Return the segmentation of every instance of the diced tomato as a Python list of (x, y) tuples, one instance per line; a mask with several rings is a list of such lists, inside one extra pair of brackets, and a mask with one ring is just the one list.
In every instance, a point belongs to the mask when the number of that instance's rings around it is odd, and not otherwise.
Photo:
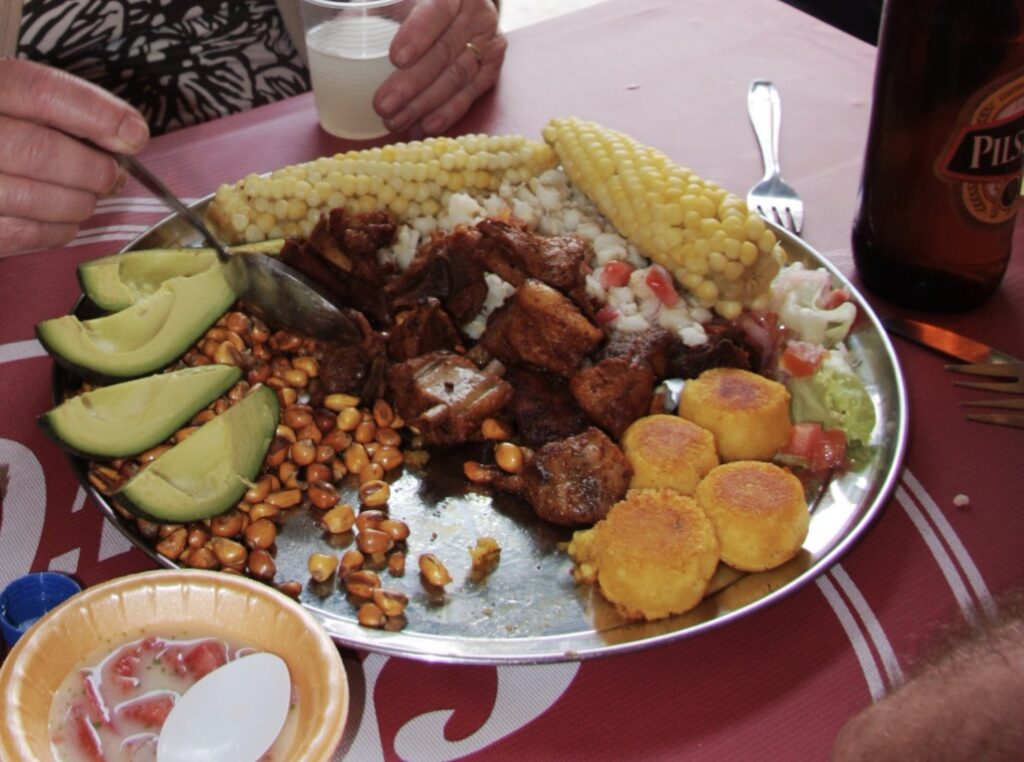
[(823, 347), (808, 342), (791, 340), (787, 344), (781, 358), (781, 363), (784, 369), (791, 375), (795, 377), (805, 377), (814, 373), (818, 367), (824, 355)]
[(88, 717), (84, 708), (79, 705), (73, 705), (69, 711), (67, 721), (70, 725), (77, 751), (87, 759), (93, 762), (103, 762), (105, 758), (98, 733)]
[(140, 663), (140, 659), (137, 651), (131, 650), (127, 650), (120, 655), (112, 665), (112, 670), (114, 674), (126, 677), (136, 677)]
[(850, 294), (844, 289), (833, 289), (824, 297), (824, 302), (821, 306), (825, 309), (831, 310), (850, 300)]
[(673, 307), (680, 299), (678, 292), (676, 290), (671, 277), (665, 269), (659, 265), (653, 265), (649, 269), (645, 279), (645, 282), (658, 299), (667, 307)]
[(198, 680), (210, 672), (226, 663), (227, 657), (223, 643), (215, 640), (205, 640), (194, 647), (185, 655), (184, 660), (190, 673)]
[(174, 696), (168, 692), (140, 698), (122, 703), (117, 707), (116, 712), (118, 717), (136, 722), (148, 728), (157, 729), (162, 726), (174, 705)]
[(600, 326), (604, 326), (609, 324), (617, 318), (619, 314), (617, 310), (607, 305), (598, 310), (594, 317), (596, 323)]
[(801, 458), (811, 464), (821, 445), (822, 433), (822, 425), (817, 422), (802, 422), (793, 425), (789, 441), (783, 450), (784, 453)]
[(622, 287), (628, 284), (630, 276), (633, 271), (633, 266), (626, 262), (619, 260), (611, 260), (603, 266), (600, 278), (601, 285), (605, 290), (612, 288)]
[(841, 429), (828, 429), (822, 431), (820, 443), (817, 453), (811, 464), (812, 471), (824, 471), (840, 467), (844, 464), (847, 446), (845, 434)]

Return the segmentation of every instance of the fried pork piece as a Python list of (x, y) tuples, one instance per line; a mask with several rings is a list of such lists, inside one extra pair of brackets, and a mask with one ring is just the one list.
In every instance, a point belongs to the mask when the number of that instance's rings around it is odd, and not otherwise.
[(505, 303), (491, 314), (480, 342), (492, 355), (508, 365), (523, 364), (546, 370), (568, 378), (577, 370), (584, 358), (600, 345), (604, 337), (603, 332), (586, 319), (568, 298), (549, 286), (536, 280), (526, 280)]
[(590, 427), (579, 435), (548, 443), (535, 452), (524, 449), (524, 465), (517, 474), (509, 474), (494, 466), (485, 466), (471, 462), (466, 464), (466, 475), (473, 482), (492, 486), (499, 490), (521, 494), (530, 504), (539, 517), (553, 523), (568, 526), (588, 525), (604, 517), (611, 506), (626, 493), (632, 470), (620, 448), (599, 429)]
[(389, 333), (387, 340), (388, 355), (394, 361), (399, 362), (437, 350), (454, 350), (460, 343), (458, 333), (447, 313), (443, 310), (439, 301), (431, 297), (424, 302), (396, 316), (396, 323)]
[(590, 529), (576, 532), (567, 550), (576, 564), (574, 575), (579, 582), (598, 585), (605, 598), (614, 604), (620, 615), (629, 619), (657, 620), (687, 611), (702, 601), (719, 561), (719, 548), (712, 523), (693, 499), (670, 489), (654, 490), (629, 490), (625, 499), (612, 506), (605, 519)]
[(810, 518), (802, 484), (796, 476), (774, 464), (754, 461), (740, 461), (717, 466), (701, 481), (696, 490), (696, 500), (714, 525), (719, 542), (722, 560), (737, 569), (754, 572), (774, 568), (793, 558), (800, 550), (808, 532)]
[(383, 376), (387, 362), (383, 337), (372, 328), (362, 313), (350, 309), (345, 311), (361, 329), (364, 338), (357, 344), (328, 343), (324, 346), (318, 359), (319, 367), (319, 376), (324, 394), (337, 393), (353, 394), (368, 402), (380, 397), (383, 391)]
[(713, 368), (686, 382), (683, 388), (678, 409), (679, 415), (711, 431), (714, 435), (720, 459), (724, 462), (739, 460), (769, 460), (788, 442), (791, 429), (789, 413), (790, 395), (785, 385), (754, 373), (736, 368)]
[(551, 374), (520, 366), (509, 366), (503, 377), (515, 388), (515, 396), (512, 403), (512, 414), (516, 427), (518, 441), (533, 447), (581, 433), (589, 424), (588, 418), (579, 406), (570, 391), (565, 379)]
[(419, 251), (407, 269), (386, 286), (385, 295), (394, 311), (411, 308), (431, 298), (438, 299), (457, 326), (465, 325), (475, 317), (483, 306), (488, 292), (483, 269), (472, 254), (473, 250), (479, 240), (479, 234), (473, 229), (460, 226), (448, 234), (436, 233)]
[(660, 326), (652, 326), (641, 331), (621, 331), (613, 333), (595, 359), (600, 360), (611, 358), (625, 358), (636, 364), (645, 364), (650, 367), (655, 377), (659, 379), (666, 378), (670, 359), (686, 349), (681, 340), (676, 334)]
[(421, 432), (424, 443), (430, 445), (448, 445), (481, 439), (480, 426), (484, 419), (496, 417), (513, 397), (513, 388), (498, 376), (479, 369), (470, 359), (445, 351), (436, 351), (391, 366), (386, 374), (395, 410), (409, 426)]
[(658, 414), (639, 418), (627, 428), (620, 442), (634, 472), (629, 488), (671, 488), (685, 495), (693, 495), (702, 478), (719, 464), (714, 438), (710, 431), (676, 415)]
[(745, 339), (744, 331), (732, 325), (713, 324), (704, 327), (708, 340), (703, 344), (691, 348), (680, 342), (668, 355), (668, 361), (664, 377), (686, 379), (695, 378), (708, 369), (719, 367), (731, 367), (756, 372), (761, 364), (756, 354)]
[(480, 239), (473, 252), (486, 269), (514, 286), (519, 286), (529, 278), (541, 281), (566, 294), (570, 294), (584, 283), (583, 264), (592, 258), (592, 249), (586, 240), (574, 235), (544, 237), (531, 232), (523, 221), (489, 218), (479, 222), (476, 227)]
[(600, 361), (596, 364), (578, 371), (570, 378), (569, 386), (574, 398), (591, 419), (617, 440), (631, 423), (648, 412), (656, 379), (649, 365), (645, 363), (635, 363), (629, 359), (621, 357), (612, 357)]

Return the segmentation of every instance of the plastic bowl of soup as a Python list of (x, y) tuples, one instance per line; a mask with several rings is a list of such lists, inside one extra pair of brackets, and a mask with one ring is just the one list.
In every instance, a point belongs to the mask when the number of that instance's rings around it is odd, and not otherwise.
[(4, 696), (5, 710), (0, 729), (0, 760), (53, 760), (54, 733), (70, 733), (53, 722), (55, 703), (68, 689), (69, 677), (107, 664), (107, 680), (118, 672), (108, 668), (128, 648), (166, 647), (183, 666), (207, 663), (212, 643), (223, 643), (229, 657), (254, 651), (274, 653), (286, 661), (291, 682), (291, 712), (269, 759), (280, 760), (329, 760), (341, 739), (350, 701), (346, 674), (337, 648), (312, 616), (294, 601), (266, 585), (239, 576), (196, 570), (168, 570), (134, 574), (91, 587), (64, 602), (33, 625), (10, 651), (0, 671), (0, 695)]

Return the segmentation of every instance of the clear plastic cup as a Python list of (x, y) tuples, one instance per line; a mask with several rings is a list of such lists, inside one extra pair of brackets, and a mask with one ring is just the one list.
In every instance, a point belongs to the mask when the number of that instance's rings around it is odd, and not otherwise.
[(312, 88), (321, 126), (332, 135), (349, 139), (372, 139), (389, 133), (381, 118), (373, 109), (373, 95), (394, 69), (389, 57), (391, 41), (415, 4), (414, 0), (302, 0), (301, 9)]

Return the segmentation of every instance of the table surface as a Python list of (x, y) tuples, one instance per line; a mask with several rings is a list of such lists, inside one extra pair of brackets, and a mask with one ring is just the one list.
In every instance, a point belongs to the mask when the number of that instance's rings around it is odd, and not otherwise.
[[(941, 622), (972, 621), (992, 610), (1000, 593), (1021, 583), (1020, 431), (965, 422), (957, 403), (971, 395), (950, 385), (941, 357), (910, 345), (896, 343), (909, 394), (910, 436), (907, 460), (893, 497), (863, 540), (826, 573), (763, 611), (697, 637), (618, 656), (560, 664), (491, 667), (443, 665), (343, 650), (353, 689), (353, 709), (339, 755), (361, 760), (541, 757), (737, 759), (743, 758), (822, 759), (844, 719), (902, 682), (910, 662)], [(743, 192), (762, 172), (745, 109), (746, 88), (757, 77), (775, 81), (784, 104), (781, 155), (786, 177), (807, 200), (806, 240), (852, 278), (849, 234), (868, 119), (875, 49), (775, 0), (650, 0), (644, 3), (615, 0), (511, 33), (507, 60), (500, 84), (453, 132), (519, 133), (537, 138), (549, 117), (575, 115), (620, 129), (734, 191)], [(72, 573), (85, 585), (155, 566), (106, 521), (75, 480), (61, 452), (45, 438), (33, 418), (49, 407), (50, 363), (33, 337), (33, 323), (67, 311), (77, 297), (76, 264), (117, 249), (168, 213), (138, 187), (130, 184), (121, 197), (104, 202), (67, 249), (0, 259), (0, 460), (8, 472), (0, 516), (0, 585), (29, 570), (53, 569)], [(182, 197), (199, 198), (224, 182), (350, 147), (320, 131), (309, 95), (157, 138), (142, 156)], [(1024, 356), (1024, 263), (1018, 249), (1001, 289), (986, 305), (970, 312), (929, 319)], [(869, 297), (879, 315), (909, 313)], [(970, 498), (966, 508), (953, 504), (959, 494)]]

